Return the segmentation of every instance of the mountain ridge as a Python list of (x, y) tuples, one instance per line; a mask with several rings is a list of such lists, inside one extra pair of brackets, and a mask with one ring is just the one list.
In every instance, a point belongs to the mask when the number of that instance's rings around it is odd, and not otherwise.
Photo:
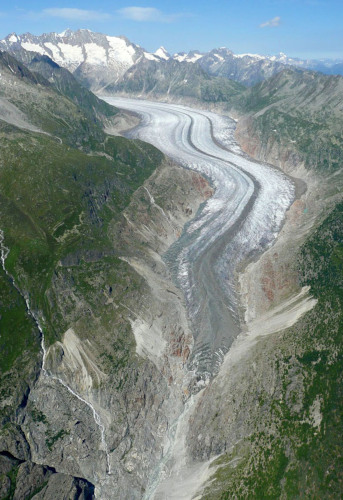
[(187, 53), (181, 52), (171, 56), (166, 49), (162, 46), (153, 53), (149, 52), (128, 40), (125, 36), (111, 36), (83, 29), (75, 31), (69, 29), (59, 33), (45, 33), (38, 36), (27, 33), (20, 35), (12, 33), (0, 41), (0, 48), (10, 52), (15, 55), (22, 49), (35, 52), (49, 57), (61, 66), (71, 71), (78, 80), (93, 91), (99, 92), (105, 87), (119, 83), (123, 78), (127, 71), (143, 60), (172, 63), (174, 61), (200, 65), (206, 73), (212, 76), (219, 76), (234, 80), (247, 86), (251, 86), (273, 75), (288, 66), (293, 66), (303, 69), (318, 69), (325, 72), (341, 71), (342, 61), (338, 60), (330, 63), (326, 60), (320, 61), (303, 60), (289, 57), (282, 53), (272, 56), (265, 56), (251, 53), (239, 54), (234, 54), (231, 50), (224, 47), (216, 48), (204, 53), (194, 50)]

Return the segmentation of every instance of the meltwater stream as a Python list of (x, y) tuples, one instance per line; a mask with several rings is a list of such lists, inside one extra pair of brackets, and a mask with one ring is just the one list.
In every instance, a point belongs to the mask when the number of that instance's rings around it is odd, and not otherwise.
[(110, 458), (107, 443), (105, 437), (105, 428), (98, 413), (95, 409), (92, 403), (86, 400), (77, 393), (65, 382), (59, 377), (52, 374), (46, 370), (46, 361), (47, 353), (45, 343), (45, 336), (39, 321), (35, 314), (31, 308), (29, 299), (21, 292), (14, 279), (7, 270), (5, 264), (6, 259), (10, 251), (4, 244), (4, 232), (0, 228), (0, 255), (2, 268), (6, 274), (11, 280), (13, 284), (25, 301), (28, 314), (32, 317), (40, 333), (41, 338), (42, 360), (41, 373), (42, 375), (58, 382), (71, 394), (89, 408), (91, 409), (93, 416), (95, 422), (100, 431), (101, 441), (102, 447), (106, 455), (106, 474), (110, 475), (111, 471)]
[(216, 191), (198, 213), (191, 223), (187, 225), (181, 237), (168, 251), (165, 258), (173, 271), (175, 280), (185, 296), (195, 342), (189, 368), (193, 370), (204, 381), (217, 373), (225, 355), (239, 332), (238, 305), (235, 283), (238, 264), (250, 256), (265, 249), (272, 243), (279, 231), (286, 211), (294, 199), (294, 185), (284, 174), (268, 165), (259, 163), (247, 157), (239, 148), (233, 137), (235, 125), (232, 119), (208, 112), (173, 104), (105, 96), (106, 101), (118, 107), (138, 113), (142, 118), (140, 125), (127, 134), (131, 138), (139, 138), (154, 145), (185, 167), (195, 170), (209, 178)]

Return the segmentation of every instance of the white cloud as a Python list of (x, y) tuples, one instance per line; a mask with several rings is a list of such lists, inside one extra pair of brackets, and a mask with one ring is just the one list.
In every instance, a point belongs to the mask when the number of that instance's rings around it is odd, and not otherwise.
[(260, 28), (271, 27), (276, 27), (280, 25), (281, 19), (279, 16), (277, 16), (259, 25)]
[(161, 11), (153, 7), (140, 7), (133, 6), (129, 7), (123, 8), (116, 11), (124, 18), (140, 22), (172, 22), (183, 16), (182, 14), (165, 14)]
[(66, 20), (89, 21), (100, 21), (108, 19), (111, 17), (110, 14), (104, 13), (98, 11), (86, 10), (74, 8), (48, 8), (43, 10), (41, 13), (44, 16), (54, 17), (61, 18)]

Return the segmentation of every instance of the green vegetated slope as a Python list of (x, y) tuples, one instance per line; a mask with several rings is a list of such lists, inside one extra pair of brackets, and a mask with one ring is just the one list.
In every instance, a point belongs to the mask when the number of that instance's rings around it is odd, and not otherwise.
[[(51, 83), (45, 77), (38, 73), (31, 72), (27, 67), (5, 52), (0, 52), (0, 68), (2, 75), (0, 82), (0, 97), (8, 101), (25, 114), (29, 122), (45, 132), (74, 147), (90, 148), (95, 147), (95, 142), (104, 140), (104, 135), (101, 124), (97, 122), (95, 113), (89, 112), (85, 113), (78, 105), (78, 100), (82, 100), (81, 96), (75, 103), (68, 96), (63, 94)], [(71, 86), (65, 94), (74, 92)], [(97, 109), (97, 103), (93, 103), (93, 107)], [(111, 112), (117, 113), (114, 107)], [(86, 101), (84, 107), (88, 107)], [(103, 109), (101, 104), (99, 110)], [(92, 121), (89, 116), (93, 116)], [(111, 111), (106, 108), (108, 113)]]
[(22, 50), (16, 50), (15, 57), (22, 63), (32, 72), (43, 76), (59, 93), (73, 101), (82, 111), (91, 122), (97, 123), (101, 126), (103, 121), (113, 116), (117, 113), (116, 109), (97, 97), (85, 87), (80, 84), (72, 74), (66, 69), (61, 67), (47, 56), (21, 49)]
[[(119, 259), (115, 249), (115, 243), (108, 237), (108, 228), (118, 221), (124, 208), (129, 204), (132, 194), (152, 173), (164, 158), (158, 150), (141, 142), (106, 136), (98, 125), (90, 123), (75, 104), (55, 90), (50, 84), (36, 76), (9, 56), (2, 54), (2, 76), (8, 71), (12, 74), (9, 81), (22, 91), (10, 97), (19, 109), (24, 111), (47, 133), (52, 129), (64, 139), (62, 144), (49, 134), (30, 132), (0, 120), (0, 227), (5, 236), (5, 244), (10, 250), (6, 262), (6, 268), (20, 289), (19, 293), (8, 276), (2, 271), (0, 296), (1, 306), (0, 329), (2, 407), (13, 414), (19, 399), (25, 395), (25, 379), (28, 373), (31, 384), (41, 363), (40, 336), (37, 327), (27, 312), (23, 295), (29, 298), (31, 307), (40, 319), (46, 334), (47, 345), (59, 339), (70, 323), (83, 322), (86, 336), (93, 324), (113, 320), (113, 314), (101, 317), (103, 297), (98, 294), (102, 279), (107, 292), (117, 299), (129, 293), (129, 285), (138, 286), (137, 279), (127, 264)], [(50, 99), (57, 104), (51, 110), (54, 114), (51, 119), (46, 107)], [(31, 97), (30, 105), (20, 106), (23, 93)], [(78, 147), (71, 147), (72, 137), (78, 137)], [(129, 335), (129, 325), (125, 324), (122, 330)], [(16, 384), (22, 384), (16, 397)], [(99, 308), (99, 319), (93, 316)], [(4, 412), (4, 422), (10, 418)], [(126, 349), (131, 349), (128, 338)], [(9, 390), (13, 400), (7, 398)]]
[(46, 299), (46, 293), (52, 281), (65, 266), (84, 267), (84, 272), (89, 274), (95, 261), (105, 258), (116, 261), (112, 245), (107, 236), (107, 228), (128, 204), (131, 195), (152, 172), (163, 156), (149, 146), (120, 139), (108, 138), (103, 149), (115, 157), (91, 156), (81, 151), (61, 145), (46, 136), (23, 131), (4, 125), (0, 130), (2, 146), (2, 173), (0, 182), (1, 192), (0, 204), (6, 244), (11, 250), (6, 262), (7, 269), (16, 277), (21, 287), (30, 293), (33, 307), (43, 312), (51, 338), (65, 327), (63, 317), (59, 317), (56, 308)]
[[(339, 203), (300, 250), (299, 259), (301, 285), (311, 285), (311, 292), (318, 302), (314, 309), (292, 328), (287, 330), (277, 341), (277, 348), (272, 341), (262, 342), (264, 362), (271, 366), (276, 376), (272, 396), (261, 388), (254, 396), (262, 418), (255, 420), (255, 432), (248, 438), (237, 444), (232, 452), (221, 457), (216, 464), (221, 466), (215, 475), (216, 480), (207, 490), (203, 497), (207, 500), (214, 499), (249, 498), (264, 499), (287, 498), (341, 498), (343, 487), (342, 447), (343, 431), (343, 360), (342, 345), (343, 323), (343, 204)], [(257, 357), (258, 367), (261, 360)]]

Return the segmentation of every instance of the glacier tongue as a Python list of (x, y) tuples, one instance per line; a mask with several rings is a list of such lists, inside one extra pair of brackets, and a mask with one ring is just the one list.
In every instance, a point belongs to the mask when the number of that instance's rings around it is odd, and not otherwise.
[(165, 257), (170, 265), (177, 283), (184, 293), (195, 340), (190, 366), (204, 382), (218, 371), (225, 355), (239, 332), (238, 300), (236, 288), (237, 271), (239, 264), (272, 244), (281, 227), (285, 213), (294, 198), (294, 185), (284, 174), (268, 165), (255, 162), (242, 153), (233, 137), (235, 125), (233, 120), (208, 112), (177, 105), (111, 97), (106, 99), (109, 103), (139, 113), (142, 117), (141, 125), (128, 135), (150, 142), (184, 166), (196, 170), (210, 179), (215, 188), (215, 193), (184, 231), (180, 239), (170, 248)]

